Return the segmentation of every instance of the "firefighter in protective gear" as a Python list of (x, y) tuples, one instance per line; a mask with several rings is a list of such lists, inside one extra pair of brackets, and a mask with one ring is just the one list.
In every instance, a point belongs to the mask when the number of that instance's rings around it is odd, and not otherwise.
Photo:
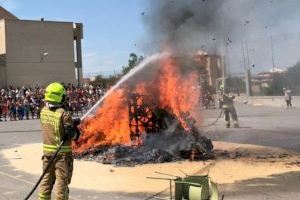
[(46, 103), (44, 108), (41, 111), (40, 118), (42, 127), (43, 141), (43, 170), (47, 165), (55, 152), (62, 141), (65, 141), (57, 156), (46, 173), (41, 182), (39, 195), (38, 193), (39, 200), (51, 200), (51, 194), (55, 181), (57, 186), (55, 197), (56, 200), (68, 200), (69, 192), (68, 186), (71, 180), (73, 168), (73, 161), (71, 145), (71, 141), (78, 139), (78, 133), (73, 125), (72, 116), (69, 112), (65, 110), (63, 105), (66, 94), (64, 87), (60, 83), (54, 82), (47, 87), (45, 91), (45, 99)]
[(236, 96), (231, 96), (227, 90), (224, 91), (224, 87), (222, 84), (220, 87), (221, 91), (220, 100), (219, 98), (220, 104), (220, 106), (223, 110), (225, 119), (226, 127), (229, 128), (230, 128), (230, 115), (231, 115), (233, 122), (234, 129), (239, 127), (238, 119), (235, 107), (234, 106), (233, 100), (235, 97)]

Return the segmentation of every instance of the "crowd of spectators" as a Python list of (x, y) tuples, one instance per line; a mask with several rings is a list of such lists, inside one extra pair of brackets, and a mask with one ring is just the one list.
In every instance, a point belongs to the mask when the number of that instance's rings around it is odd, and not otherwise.
[[(35, 88), (29, 87), (14, 87), (12, 86), (8, 88), (0, 90), (0, 121), (10, 121), (35, 119), (39, 119), (41, 109), (44, 105), (44, 88), (36, 86)], [(74, 116), (79, 116), (81, 115), (90, 108), (103, 96), (105, 91), (102, 88), (90, 86), (86, 87), (76, 87), (70, 84), (66, 85), (65, 86), (67, 94), (66, 99), (65, 106), (72, 112)]]

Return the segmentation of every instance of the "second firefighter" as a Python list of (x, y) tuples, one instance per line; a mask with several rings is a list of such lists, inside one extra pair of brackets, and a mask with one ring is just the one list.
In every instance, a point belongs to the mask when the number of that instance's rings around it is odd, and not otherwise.
[(239, 127), (238, 118), (234, 105), (233, 98), (234, 100), (235, 96), (229, 94), (229, 93), (227, 90), (223, 91), (222, 92), (223, 88), (221, 85), (220, 90), (221, 88), (220, 100), (219, 98), (220, 104), (220, 106), (223, 110), (225, 119), (225, 123), (227, 128), (230, 128), (231, 123), (230, 122), (230, 114), (233, 121), (233, 126), (234, 128), (238, 128)]

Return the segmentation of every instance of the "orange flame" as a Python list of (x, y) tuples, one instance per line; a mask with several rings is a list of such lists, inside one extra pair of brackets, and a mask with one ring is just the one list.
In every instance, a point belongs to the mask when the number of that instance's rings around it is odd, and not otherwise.
[[(182, 68), (176, 63), (175, 59), (169, 57), (168, 59), (162, 60), (160, 64), (162, 65), (158, 74), (152, 82), (139, 82), (132, 91), (134, 92), (142, 94), (148, 94), (159, 107), (170, 110), (174, 114), (176, 115), (184, 128), (188, 129), (188, 126), (184, 117), (188, 115), (199, 121), (199, 113), (193, 112), (199, 104), (200, 91), (198, 87), (199, 83), (198, 75), (196, 71), (185, 73), (181, 72)], [(82, 125), (83, 134), (77, 143), (73, 145), (75, 152), (81, 152), (88, 149), (105, 145), (126, 144), (130, 145), (130, 133), (128, 107), (128, 92), (124, 87), (111, 93), (99, 108), (94, 117), (85, 120)]]
[(188, 128), (186, 123), (183, 118), (183, 114), (190, 113), (195, 119), (196, 117), (195, 113), (191, 113), (194, 109), (199, 103), (200, 90), (198, 88), (198, 76), (196, 72), (190, 73), (186, 76), (181, 75), (179, 66), (171, 59), (168, 59), (164, 61), (162, 70), (160, 75), (159, 84), (159, 96), (160, 104), (162, 108), (170, 108), (174, 114), (175, 114), (182, 124), (184, 128)]

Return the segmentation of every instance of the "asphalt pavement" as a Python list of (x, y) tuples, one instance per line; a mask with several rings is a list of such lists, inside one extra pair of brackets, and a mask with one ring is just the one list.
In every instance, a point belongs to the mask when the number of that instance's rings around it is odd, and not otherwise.
[[(248, 105), (238, 104), (236, 106), (239, 117), (240, 128), (236, 129), (232, 128), (225, 128), (224, 119), (220, 118), (216, 124), (209, 127), (201, 128), (202, 133), (210, 137), (214, 140), (250, 144), (254, 144), (275, 147), (279, 147), (296, 151), (300, 153), (300, 124), (299, 119), (300, 113), (300, 109), (291, 109), (263, 107), (256, 107)], [(278, 199), (300, 200), (300, 172), (294, 172), (292, 173), (282, 174), (266, 179), (256, 179), (244, 181), (237, 184), (232, 184), (220, 185), (219, 190), (225, 195), (225, 199), (239, 199), (243, 200), (264, 199)], [(3, 158), (0, 153), (0, 200), (14, 199), (23, 199), (36, 181), (38, 177), (21, 171), (17, 171), (9, 165), (8, 161)], [(38, 120), (25, 120), (14, 122), (0, 122), (0, 150), (19, 146), (24, 144), (41, 142), (40, 124)], [(128, 200), (145, 199), (143, 194), (102, 193), (81, 189), (83, 190), (71, 190), (71, 199), (77, 200), (80, 199), (103, 199), (108, 200), (121, 199)], [(210, 110), (199, 110), (205, 118), (203, 125), (213, 122), (219, 114), (220, 109), (212, 109)]]
[[(300, 123), (299, 119), (300, 115), (300, 109), (292, 109), (268, 107), (246, 105), (244, 104), (236, 104), (236, 108), (239, 120), (240, 128), (226, 128), (223, 116), (220, 118), (215, 125), (203, 128), (201, 128), (203, 134), (216, 141), (223, 141), (247, 144), (262, 145), (272, 147), (278, 147), (295, 151), (300, 154)], [(282, 174), (266, 178), (262, 178), (243, 181), (233, 184), (219, 185), (220, 192), (225, 195), (225, 199), (236, 200), (256, 200), (260, 199), (279, 200), (287, 199), (292, 200), (300, 200), (300, 172), (294, 172), (290, 173)], [(219, 109), (201, 110), (205, 117), (202, 127), (215, 121), (220, 112)]]
[[(216, 140), (248, 144), (253, 144), (274, 147), (279, 147), (300, 152), (300, 124), (299, 120), (300, 114), (300, 109), (292, 109), (268, 107), (246, 105), (242, 104), (237, 104), (236, 106), (240, 127), (239, 129), (231, 128), (225, 128), (224, 118), (222, 116), (215, 125), (203, 128), (202, 129), (202, 133), (214, 140)], [(201, 111), (205, 117), (202, 126), (214, 122), (220, 111), (219, 109), (213, 109), (209, 110), (201, 110)]]

